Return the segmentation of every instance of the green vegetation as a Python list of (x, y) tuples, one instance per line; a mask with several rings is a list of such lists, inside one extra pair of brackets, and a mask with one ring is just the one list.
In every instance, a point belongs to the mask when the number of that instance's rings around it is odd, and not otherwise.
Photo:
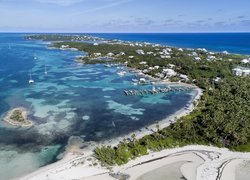
[(17, 122), (24, 122), (25, 120), (23, 116), (22, 115), (22, 111), (20, 110), (14, 110), (10, 117), (10, 119), (11, 119)]
[[(209, 54), (203, 51), (185, 49), (181, 51), (176, 48), (172, 48), (171, 58), (162, 58), (159, 52), (165, 47), (141, 46), (130, 46), (127, 44), (99, 44), (97, 47), (92, 44), (75, 42), (60, 42), (53, 45), (57, 47), (64, 45), (84, 51), (89, 54), (85, 57), (78, 60), (85, 63), (98, 62), (108, 62), (98, 60), (94, 53), (100, 53), (105, 56), (110, 52), (115, 53), (111, 61), (123, 63), (126, 61), (128, 66), (134, 68), (143, 70), (147, 67), (159, 66), (160, 68), (147, 72), (150, 76), (155, 76), (171, 64), (174, 65), (174, 70), (181, 74), (187, 75), (189, 79), (188, 83), (194, 83), (199, 87), (203, 89), (204, 93), (196, 109), (188, 115), (177, 120), (177, 122), (166, 128), (137, 140), (134, 136), (129, 140), (125, 140), (115, 147), (106, 146), (95, 148), (95, 156), (106, 165), (123, 164), (136, 157), (147, 154), (148, 150), (157, 151), (167, 148), (179, 147), (190, 144), (197, 144), (214, 145), (220, 147), (225, 147), (239, 151), (250, 151), (250, 77), (237, 77), (232, 74), (232, 68), (240, 64), (240, 61), (246, 56), (217, 53), (214, 54), (215, 60), (208, 61)], [(196, 52), (201, 59), (200, 61), (195, 61), (193, 56), (189, 56), (191, 52)], [(147, 52), (153, 52), (150, 54), (140, 55), (136, 53), (136, 49), (141, 49)], [(178, 81), (179, 77), (171, 77), (170, 81)], [(215, 77), (220, 77), (220, 81), (214, 82)], [(141, 61), (146, 61), (147, 66), (140, 64)], [(125, 55), (119, 53), (124, 51)], [(135, 56), (130, 59), (129, 56)]]
[(219, 85), (214, 86), (214, 88), (205, 92), (198, 106), (191, 114), (181, 118), (174, 124), (153, 134), (144, 137), (138, 140), (133, 140), (129, 142), (125, 141), (121, 143), (116, 147), (112, 148), (108, 146), (98, 147), (95, 151), (96, 157), (106, 165), (123, 164), (129, 160), (147, 153), (147, 149), (153, 151), (159, 151), (166, 148), (180, 147), (191, 144), (202, 144), (207, 145), (211, 144), (220, 147), (225, 147), (239, 151), (250, 151), (250, 107), (249, 103), (250, 97), (250, 79), (246, 77), (244, 78), (237, 77), (237, 78), (224, 79), (224, 81)]
[(90, 36), (80, 35), (68, 35), (62, 34), (64, 35), (60, 34), (36, 34), (32, 35), (29, 35), (24, 38), (31, 40), (35, 40), (52, 41), (85, 41), (83, 40), (88, 41), (92, 41), (101, 40), (101, 38), (94, 37)]

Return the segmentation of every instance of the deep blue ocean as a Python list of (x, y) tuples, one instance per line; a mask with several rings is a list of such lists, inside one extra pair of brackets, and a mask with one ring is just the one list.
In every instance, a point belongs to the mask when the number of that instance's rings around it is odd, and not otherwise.
[(134, 41), (145, 42), (158, 43), (163, 45), (167, 45), (176, 47), (187, 48), (206, 48), (207, 50), (219, 52), (225, 51), (225, 50), (231, 53), (243, 54), (250, 55), (250, 33), (156, 33), (149, 34), (139, 33), (114, 33), (110, 34), (98, 33), (93, 33), (92, 35), (109, 39), (116, 39), (128, 41)]
[[(99, 64), (95, 65), (84, 65), (76, 62), (75, 58), (80, 55), (84, 55), (84, 52), (68, 51), (48, 48), (48, 42), (26, 40), (23, 34), (7, 34), (1, 33), (0, 38), (0, 160), (0, 177), (6, 180), (34, 171), (40, 167), (55, 161), (57, 156), (64, 150), (70, 137), (77, 137), (81, 142), (100, 141), (128, 133), (160, 120), (181, 109), (188, 103), (193, 96), (193, 92), (177, 92), (165, 94), (138, 96), (124, 96), (123, 89), (150, 89), (152, 85), (140, 86), (132, 84), (132, 79), (139, 78), (124, 67), (113, 67), (109, 68)], [(140, 41), (180, 47), (205, 48), (215, 51), (221, 51), (226, 50), (232, 53), (250, 54), (250, 34), (238, 34), (90, 34), (92, 35), (109, 39), (116, 39), (132, 41)], [(34, 126), (30, 128), (19, 128), (13, 127), (2, 120), (7, 111), (17, 106), (24, 106), (30, 111), (29, 118), (34, 121)], [(120, 77), (117, 73), (122, 68), (128, 72), (124, 77)], [(32, 86), (28, 84), (30, 71), (35, 82)], [(44, 74), (45, 66), (48, 74)]]

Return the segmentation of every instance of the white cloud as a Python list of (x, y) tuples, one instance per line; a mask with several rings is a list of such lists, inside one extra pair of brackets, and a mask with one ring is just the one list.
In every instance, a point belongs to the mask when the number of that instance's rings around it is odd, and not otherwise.
[(41, 3), (46, 3), (59, 5), (64, 6), (68, 6), (81, 2), (85, 0), (34, 0)]
[(119, 2), (123, 0), (33, 0), (40, 3), (42, 3), (53, 4), (63, 6), (69, 6), (82, 2), (93, 2), (108, 3), (116, 2), (117, 3), (121, 3)]
[(132, 1), (134, 0), (116, 0), (118, 1), (110, 0), (102, 0), (104, 3), (105, 1), (110, 3), (106, 3), (106, 4), (95, 7), (85, 10), (71, 14), (71, 16), (79, 15), (89, 13), (94, 12), (105, 9), (121, 5), (128, 2)]

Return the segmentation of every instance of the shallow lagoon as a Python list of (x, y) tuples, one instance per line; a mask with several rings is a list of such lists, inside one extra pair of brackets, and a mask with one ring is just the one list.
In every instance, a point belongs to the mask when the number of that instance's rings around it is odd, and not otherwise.
[[(75, 57), (83, 54), (83, 53), (72, 51), (64, 51), (47, 48), (47, 44), (40, 41), (30, 41), (24, 40), (22, 34), (0, 34), (0, 52), (1, 56), (0, 63), (0, 113), (1, 117), (11, 108), (19, 106), (23, 106), (30, 110), (30, 119), (34, 120), (35, 126), (31, 128), (15, 128), (1, 121), (0, 126), (0, 167), (3, 166), (0, 171), (0, 175), (6, 179), (24, 174), (56, 160), (56, 156), (63, 150), (70, 136), (79, 136), (85, 141), (98, 141), (127, 133), (143, 127), (152, 123), (160, 120), (184, 107), (188, 101), (192, 98), (192, 92), (180, 92), (164, 94), (160, 94), (153, 96), (148, 95), (142, 96), (124, 96), (123, 89), (147, 89), (153, 87), (147, 86), (136, 86), (131, 83), (131, 79), (135, 78), (135, 74), (129, 73), (122, 77), (116, 75), (117, 67), (108, 68), (102, 65), (83, 65), (74, 61)], [(35, 82), (32, 86), (28, 84), (30, 70), (32, 70), (32, 76)], [(44, 72), (46, 64), (47, 76)], [(24, 162), (26, 166), (21, 166)]]

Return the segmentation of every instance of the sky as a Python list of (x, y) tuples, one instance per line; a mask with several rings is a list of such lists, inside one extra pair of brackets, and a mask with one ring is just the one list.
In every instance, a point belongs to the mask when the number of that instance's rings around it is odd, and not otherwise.
[(3, 32), (105, 32), (140, 32), (144, 33), (153, 32), (250, 32), (250, 0), (160, 0), (0, 0), (0, 31)]

